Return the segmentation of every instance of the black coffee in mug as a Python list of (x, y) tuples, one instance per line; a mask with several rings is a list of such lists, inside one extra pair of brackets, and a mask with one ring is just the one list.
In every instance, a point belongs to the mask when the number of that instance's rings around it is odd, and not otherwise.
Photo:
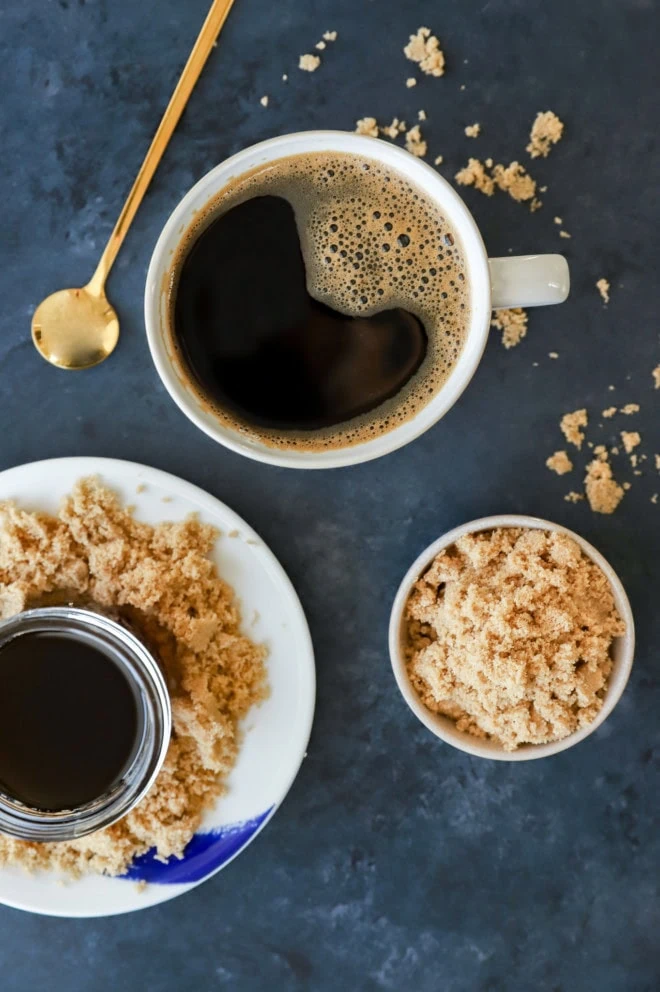
[(386, 432), (415, 415), (440, 389), (460, 354), (469, 318), (469, 293), (462, 248), (436, 204), (402, 175), (381, 164), (352, 154), (321, 152), (288, 157), (265, 165), (229, 183), (187, 233), (172, 266), (168, 329), (179, 365), (187, 382), (221, 421), (270, 445), (286, 448), (325, 450), (362, 442)]

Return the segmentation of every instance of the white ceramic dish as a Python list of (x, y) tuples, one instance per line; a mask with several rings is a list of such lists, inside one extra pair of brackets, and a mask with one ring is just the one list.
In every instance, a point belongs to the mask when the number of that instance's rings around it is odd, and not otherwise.
[[(622, 695), (628, 680), (633, 662), (635, 637), (633, 616), (627, 595), (617, 575), (609, 564), (597, 550), (579, 535), (561, 526), (546, 520), (522, 515), (501, 515), (479, 519), (460, 526), (444, 535), (424, 550), (408, 570), (396, 594), (390, 618), (389, 635), (390, 656), (395, 677), (400, 690), (409, 707), (424, 725), (443, 741), (474, 756), (509, 761), (533, 760), (558, 753), (582, 741), (597, 729), (611, 713)], [(614, 640), (612, 648), (613, 667), (602, 708), (592, 723), (559, 741), (537, 745), (523, 745), (513, 752), (506, 751), (496, 743), (483, 740), (457, 730), (453, 721), (427, 709), (411, 685), (408, 677), (403, 650), (403, 613), (412, 587), (439, 552), (467, 534), (500, 527), (515, 527), (541, 529), (567, 534), (580, 546), (585, 554), (603, 571), (611, 586), (616, 606), (626, 626), (626, 634)]]
[[(212, 554), (222, 576), (234, 587), (241, 605), (244, 629), (254, 640), (268, 644), (267, 667), (271, 695), (262, 705), (253, 709), (244, 723), (245, 738), (228, 783), (228, 791), (205, 818), (203, 826), (186, 850), (184, 859), (163, 865), (147, 855), (132, 867), (128, 878), (90, 877), (64, 884), (50, 872), (29, 875), (16, 868), (0, 868), (0, 903), (41, 914), (70, 917), (105, 916), (142, 909), (182, 894), (220, 870), (246, 847), (272, 817), (294, 780), (304, 756), (312, 724), (315, 696), (315, 675), (313, 649), (305, 617), (295, 591), (279, 563), (257, 534), (232, 510), (202, 490), (167, 473), (133, 463), (100, 458), (63, 458), (24, 465), (0, 473), (0, 500), (14, 499), (22, 508), (55, 512), (61, 499), (81, 476), (97, 475), (135, 509), (136, 518), (149, 523), (181, 519), (193, 512), (223, 532)], [(135, 882), (147, 881), (146, 889)]]

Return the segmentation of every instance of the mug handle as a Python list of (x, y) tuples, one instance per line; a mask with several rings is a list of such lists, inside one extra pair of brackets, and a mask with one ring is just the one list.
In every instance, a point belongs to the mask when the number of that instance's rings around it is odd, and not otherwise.
[(570, 285), (568, 264), (564, 256), (557, 254), (534, 255), (491, 258), (489, 262), (491, 285), (492, 308), (529, 307), (562, 303), (568, 296)]

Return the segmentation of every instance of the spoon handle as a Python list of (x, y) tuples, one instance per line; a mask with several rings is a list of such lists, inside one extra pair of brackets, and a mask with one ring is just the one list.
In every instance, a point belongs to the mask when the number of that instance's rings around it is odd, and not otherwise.
[(166, 148), (220, 31), (235, 0), (213, 0), (211, 7), (157, 130), (148, 151), (95, 271), (86, 288), (93, 294), (99, 296), (103, 293), (105, 282), (125, 237)]

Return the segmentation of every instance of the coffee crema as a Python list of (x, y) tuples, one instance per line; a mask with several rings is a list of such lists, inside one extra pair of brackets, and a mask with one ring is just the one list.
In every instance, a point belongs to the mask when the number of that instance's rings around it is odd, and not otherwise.
[(415, 416), (440, 390), (460, 355), (469, 321), (469, 288), (462, 246), (436, 203), (402, 174), (376, 161), (346, 153), (319, 152), (291, 156), (262, 166), (229, 182), (189, 228), (173, 261), (169, 276), (168, 331), (179, 373), (220, 422), (272, 447), (319, 451), (346, 447), (373, 439)]

